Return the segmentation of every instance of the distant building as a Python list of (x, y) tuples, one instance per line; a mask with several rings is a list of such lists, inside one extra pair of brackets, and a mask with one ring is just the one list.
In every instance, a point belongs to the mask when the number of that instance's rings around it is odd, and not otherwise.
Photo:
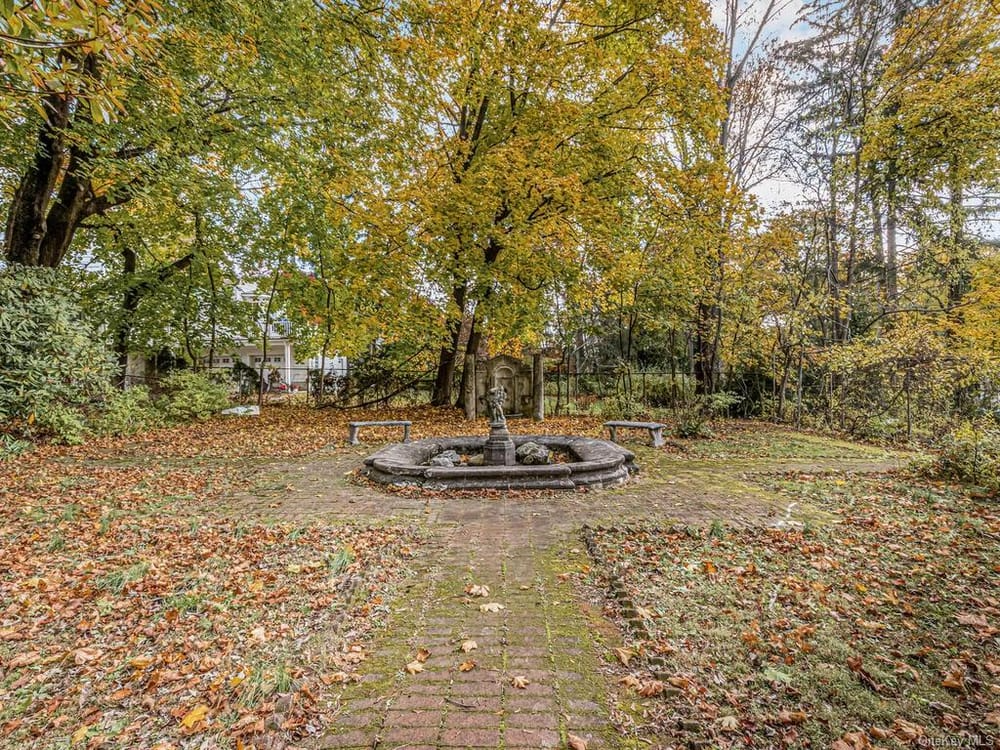
[[(289, 339), (290, 325), (287, 321), (277, 321), (272, 324), (268, 333), (267, 352), (262, 351), (263, 337), (255, 341), (242, 339), (237, 341), (235, 346), (216, 353), (211, 362), (208, 361), (208, 352), (204, 353), (200, 363), (205, 369), (220, 370), (232, 369), (237, 361), (259, 370), (263, 360), (265, 377), (271, 377), (271, 373), (277, 372), (280, 383), (294, 388), (305, 389), (309, 370), (319, 370), (322, 364), (322, 358), (317, 356), (309, 357), (300, 360), (296, 358), (294, 342)], [(328, 355), (325, 362), (326, 373), (345, 377), (348, 367), (347, 359), (342, 356)]]

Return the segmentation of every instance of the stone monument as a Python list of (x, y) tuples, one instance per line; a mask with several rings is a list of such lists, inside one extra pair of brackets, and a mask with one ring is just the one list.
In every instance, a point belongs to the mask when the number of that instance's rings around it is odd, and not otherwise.
[(503, 385), (496, 385), (489, 390), (484, 398), (485, 409), (490, 422), (490, 434), (484, 446), (484, 464), (489, 465), (515, 465), (515, 445), (509, 434), (503, 409), (507, 396), (507, 392)]

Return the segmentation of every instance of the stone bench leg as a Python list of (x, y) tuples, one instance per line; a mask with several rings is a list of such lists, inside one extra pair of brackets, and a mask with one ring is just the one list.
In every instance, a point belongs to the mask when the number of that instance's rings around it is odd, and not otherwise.
[(650, 429), (653, 447), (656, 448), (664, 446), (665, 442), (662, 432), (663, 428), (660, 427)]
[(617, 442), (617, 426), (609, 426), (610, 440), (613, 442)]
[(351, 425), (349, 428), (349, 432), (348, 443), (351, 445), (355, 445), (359, 444), (358, 434), (359, 430), (359, 426)]
[(405, 444), (410, 442), (410, 425), (403, 425), (403, 438), (402, 442)]

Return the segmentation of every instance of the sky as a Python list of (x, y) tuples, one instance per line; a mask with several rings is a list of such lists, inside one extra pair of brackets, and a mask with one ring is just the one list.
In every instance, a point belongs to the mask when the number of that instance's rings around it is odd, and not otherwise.
[[(777, 12), (765, 28), (762, 38), (767, 41), (782, 43), (799, 40), (807, 37), (810, 32), (808, 25), (799, 21), (804, 6), (800, 0), (775, 0)], [(776, 213), (785, 203), (795, 203), (803, 196), (802, 186), (792, 181), (781, 177), (766, 180), (753, 191), (761, 205), (770, 213)], [(736, 0), (746, 11), (742, 24), (743, 30), (737, 41), (736, 55), (741, 51), (740, 42), (745, 46), (761, 14), (768, 4), (768, 0)], [(720, 30), (725, 27), (727, 0), (709, 0), (712, 20)]]

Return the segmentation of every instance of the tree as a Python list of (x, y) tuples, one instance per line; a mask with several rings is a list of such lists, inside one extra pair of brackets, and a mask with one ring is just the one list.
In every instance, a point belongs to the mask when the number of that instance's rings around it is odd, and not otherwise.
[[(945, 284), (947, 306), (956, 306), (970, 288), (976, 241), (967, 235), (971, 209), (984, 214), (996, 209), (995, 197), (989, 189), (1000, 184), (1000, 151), (995, 147), (1000, 130), (1000, 27), (995, 8), (990, 2), (946, 2), (916, 10), (906, 17), (886, 53), (887, 63), (879, 85), (880, 103), (865, 123), (867, 136), (862, 156), (885, 185), (885, 200), (892, 210), (893, 226), (900, 210), (911, 229), (923, 238), (920, 264)], [(889, 237), (894, 251), (895, 238)]]
[[(63, 262), (79, 229), (92, 217), (104, 216), (157, 184), (174, 180), (174, 189), (184, 189), (176, 177), (191, 169), (249, 172), (262, 169), (291, 128), (343, 123), (344, 79), (356, 67), (348, 39), (363, 33), (352, 25), (354, 8), (350, 3), (315, 4), (301, 0), (279, 3), (263, 0), (248, 3), (191, 1), (156, 4), (85, 1), (59, 4), (67, 18), (57, 22), (36, 19), (45, 36), (17, 58), (16, 73), (32, 82), (11, 113), (12, 128), (5, 134), (12, 196), (6, 209), (5, 257), (9, 263), (55, 267)], [(6, 27), (28, 37), (33, 26), (12, 24), (26, 12), (21, 9), (6, 17)], [(115, 44), (103, 43), (109, 34)], [(25, 153), (16, 158), (14, 147)]]
[[(410, 124), (414, 178), (397, 197), (409, 208), (409, 232), (422, 251), (427, 280), (444, 309), (444, 341), (440, 348), (433, 403), (452, 403), (452, 384), (464, 324), (469, 332), (465, 351), (476, 353), (485, 332), (502, 320), (521, 322), (520, 330), (539, 329), (545, 291), (579, 264), (582, 239), (594, 227), (617, 220), (623, 201), (647, 180), (657, 180), (706, 158), (721, 104), (713, 79), (714, 40), (702, 5), (685, 1), (670, 6), (644, 1), (609, 4), (592, 2), (524, 3), (485, 2), (471, 8), (467, 3), (413, 1), (400, 4), (393, 48), (401, 82), (396, 98), (400, 119)], [(508, 336), (519, 326), (505, 326)]]

